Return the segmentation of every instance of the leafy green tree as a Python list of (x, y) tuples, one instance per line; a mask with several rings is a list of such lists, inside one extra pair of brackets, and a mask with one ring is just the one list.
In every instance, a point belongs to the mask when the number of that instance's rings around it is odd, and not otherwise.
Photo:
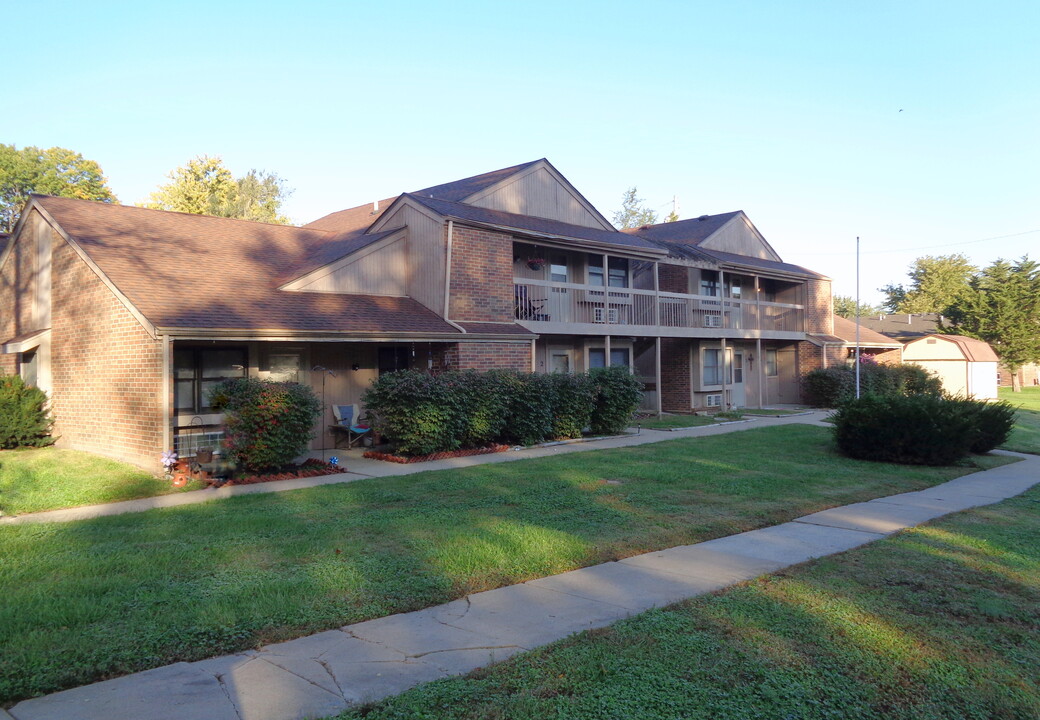
[(644, 199), (637, 197), (637, 189), (634, 185), (624, 193), (621, 210), (615, 213), (613, 217), (614, 224), (620, 229), (632, 229), (657, 223), (657, 214), (651, 208), (641, 205)]
[[(845, 318), (854, 318), (856, 315), (856, 302), (854, 298), (847, 296), (835, 295), (833, 298), (833, 310), (835, 314)], [(876, 306), (866, 304), (861, 302), (859, 305), (859, 312), (860, 316), (868, 316), (881, 314), (884, 310)]]
[(968, 290), (969, 282), (978, 269), (962, 253), (943, 256), (924, 256), (916, 259), (910, 267), (908, 272), (911, 282), (908, 288), (901, 285), (888, 285), (880, 290), (886, 294), (885, 308), (892, 312), (907, 313), (942, 313)]
[(33, 193), (109, 202), (117, 202), (98, 163), (66, 148), (54, 147), (45, 150), (30, 145), (19, 150), (13, 145), (0, 144), (0, 229), (11, 231), (17, 222), (22, 208)]
[(1021, 391), (1016, 372), (1025, 364), (1040, 361), (1040, 265), (1024, 256), (1015, 263), (999, 259), (971, 278), (968, 291), (946, 310), (946, 327), (954, 332), (986, 341), (993, 347), (1002, 362), (1013, 374), (1013, 391)]
[(252, 169), (237, 180), (219, 158), (202, 155), (194, 158), (168, 175), (170, 181), (153, 192), (145, 206), (149, 208), (289, 225), (289, 219), (279, 213), (282, 204), (292, 192), (276, 174)]

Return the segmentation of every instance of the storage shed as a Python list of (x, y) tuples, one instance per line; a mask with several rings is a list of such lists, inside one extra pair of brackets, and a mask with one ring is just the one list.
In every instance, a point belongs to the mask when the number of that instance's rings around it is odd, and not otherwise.
[(980, 340), (963, 336), (936, 334), (923, 337), (907, 343), (903, 351), (903, 362), (917, 364), (933, 372), (941, 379), (944, 389), (951, 394), (983, 400), (997, 399), (998, 374), (999, 358), (989, 344)]

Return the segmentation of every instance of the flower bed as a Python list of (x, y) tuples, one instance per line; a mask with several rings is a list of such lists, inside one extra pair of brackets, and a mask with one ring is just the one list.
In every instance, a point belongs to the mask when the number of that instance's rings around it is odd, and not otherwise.
[(375, 451), (367, 451), (363, 454), (365, 458), (404, 464), (479, 455), (496, 453), (509, 450), (512, 446), (499, 444), (481, 448), (445, 451), (419, 456), (405, 456)]
[(320, 467), (303, 467), (298, 470), (279, 473), (261, 474), (255, 474), (232, 478), (221, 484), (226, 486), (235, 485), (242, 485), (320, 476), (343, 473), (345, 469), (339, 466), (324, 465)]

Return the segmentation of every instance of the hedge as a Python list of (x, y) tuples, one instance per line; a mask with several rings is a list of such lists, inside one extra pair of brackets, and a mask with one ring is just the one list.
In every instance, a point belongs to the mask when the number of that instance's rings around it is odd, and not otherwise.
[[(870, 361), (860, 361), (860, 395), (886, 397), (920, 395), (920, 394), (937, 396), (942, 393), (941, 381), (922, 367), (912, 364), (886, 365)], [(803, 375), (803, 400), (811, 406), (834, 408), (855, 397), (855, 364), (814, 370)]]
[(624, 430), (638, 404), (642, 386), (626, 368), (610, 368), (586, 374), (544, 374), (507, 371), (426, 373), (418, 371), (399, 371), (381, 376), (364, 394), (363, 402), (375, 428), (392, 443), (399, 454), (422, 455), (505, 442), (526, 445), (557, 439), (578, 438), (588, 428), (597, 433), (617, 433)]

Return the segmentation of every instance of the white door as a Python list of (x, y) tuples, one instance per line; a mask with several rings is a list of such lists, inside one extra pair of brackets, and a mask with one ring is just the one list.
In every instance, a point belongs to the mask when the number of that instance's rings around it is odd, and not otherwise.
[(744, 379), (744, 350), (731, 351), (732, 384), (731, 389), (730, 401), (733, 406), (739, 408), (746, 407), (746, 399)]

